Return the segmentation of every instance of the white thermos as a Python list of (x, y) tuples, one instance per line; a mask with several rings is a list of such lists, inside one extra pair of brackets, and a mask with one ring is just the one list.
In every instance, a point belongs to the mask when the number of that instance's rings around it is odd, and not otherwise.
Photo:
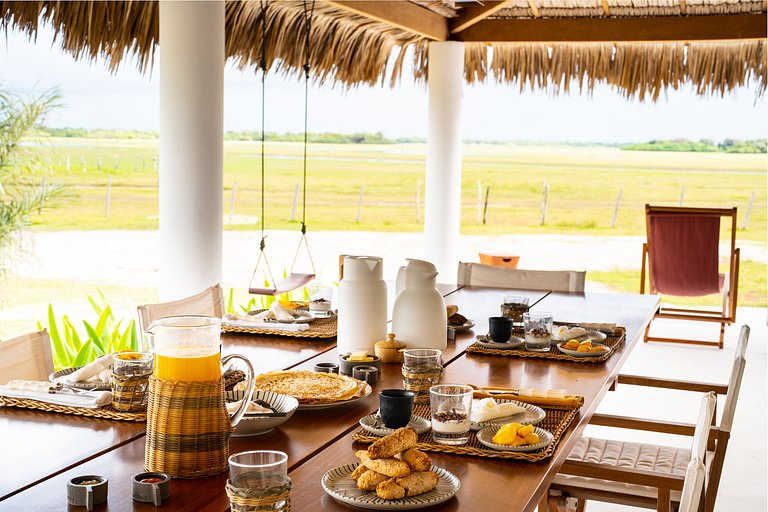
[(437, 270), (433, 264), (427, 261), (412, 259), (408, 259), (406, 265), (398, 277), (399, 282), (404, 274), (403, 287), (398, 293), (394, 304), (392, 322), (392, 332), (397, 335), (397, 339), (406, 344), (407, 348), (420, 348), (445, 349), (447, 345), (447, 316), (445, 303), (441, 294), (436, 287)]
[(374, 343), (386, 338), (387, 330), (387, 288), (383, 278), (383, 258), (374, 256), (358, 256), (346, 255), (344, 258), (343, 277), (340, 282), (338, 293), (338, 324), (337, 347), (340, 354), (351, 352), (364, 351), (374, 354)]

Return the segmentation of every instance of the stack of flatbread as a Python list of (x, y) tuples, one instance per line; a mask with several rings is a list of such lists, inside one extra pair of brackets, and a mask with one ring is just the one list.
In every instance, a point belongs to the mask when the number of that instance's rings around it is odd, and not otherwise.
[(438, 475), (431, 470), (432, 464), (428, 455), (416, 449), (417, 434), (408, 427), (399, 429), (369, 446), (367, 450), (358, 450), (355, 455), (360, 459), (360, 464), (350, 476), (356, 481), (358, 488), (364, 491), (375, 491), (378, 497), (384, 500), (394, 500), (426, 493), (434, 488), (439, 480)]
[(365, 391), (366, 383), (350, 377), (333, 373), (323, 373), (308, 371), (275, 371), (260, 375), (256, 379), (255, 388), (282, 394), (293, 396), (302, 404), (327, 404), (345, 401), (361, 395)]

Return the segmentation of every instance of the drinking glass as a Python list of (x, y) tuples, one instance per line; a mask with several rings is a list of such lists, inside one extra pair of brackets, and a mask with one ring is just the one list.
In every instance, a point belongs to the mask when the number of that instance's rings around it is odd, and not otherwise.
[(430, 401), (432, 432), (433, 439), (437, 444), (454, 445), (462, 445), (467, 443), (469, 439), (470, 423), (473, 390), (470, 386), (451, 384), (431, 386), (429, 391)]
[(519, 328), (523, 328), (523, 314), (529, 311), (529, 299), (527, 296), (512, 294), (504, 294), (501, 309), (502, 316), (513, 319), (513, 327)]
[(529, 312), (524, 314), (525, 349), (530, 351), (537, 352), (547, 352), (550, 350), (553, 322), (553, 314), (546, 312)]
[[(272, 497), (275, 502), (247, 508), (254, 511), (271, 510), (285, 510), (289, 489), (289, 480), (287, 474), (287, 454), (283, 452), (270, 450), (257, 450), (235, 453), (228, 458), (230, 479), (229, 483), (228, 492), (234, 490), (240, 496), (246, 496), (250, 498), (260, 498), (268, 503)], [(233, 500), (232, 495), (229, 500)]]
[(402, 367), (403, 383), (404, 388), (415, 393), (414, 403), (429, 403), (429, 390), (431, 386), (442, 383), (443, 368), (442, 361), (442, 352), (437, 349), (408, 349), (403, 352), (404, 362)]
[(146, 409), (148, 383), (152, 373), (153, 361), (153, 354), (137, 352), (121, 352), (112, 355), (112, 367), (111, 384), (113, 396), (112, 406), (118, 411), (140, 411)]

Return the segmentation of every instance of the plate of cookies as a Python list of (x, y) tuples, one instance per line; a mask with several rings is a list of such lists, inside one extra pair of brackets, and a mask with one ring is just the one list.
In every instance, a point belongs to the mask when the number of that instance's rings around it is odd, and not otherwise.
[(359, 450), (355, 453), (359, 461), (332, 469), (323, 475), (321, 483), (326, 493), (334, 499), (354, 507), (375, 510), (411, 510), (429, 507), (446, 501), (452, 498), (460, 488), (459, 479), (447, 470), (433, 466), (429, 456), (416, 448), (417, 436), (412, 429), (404, 427), (370, 445), (367, 450)]

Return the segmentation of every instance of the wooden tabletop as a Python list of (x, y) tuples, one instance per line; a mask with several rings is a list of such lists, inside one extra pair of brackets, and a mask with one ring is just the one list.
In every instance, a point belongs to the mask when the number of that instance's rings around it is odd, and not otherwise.
[[(589, 321), (614, 321), (629, 328), (627, 344), (605, 363), (597, 365), (526, 360), (463, 353), (476, 334), (487, 332), (487, 317), (498, 315), (501, 289), (464, 288), (449, 295), (445, 302), (459, 304), (461, 313), (477, 323), (474, 331), (460, 334), (445, 350), (446, 381), (506, 386), (559, 387), (586, 396), (580, 418), (563, 438), (552, 460), (534, 464), (463, 456), (433, 455), (434, 464), (448, 469), (460, 478), (462, 486), (457, 497), (442, 506), (440, 510), (494, 510), (514, 505), (514, 509), (533, 510), (594, 409), (657, 307), (657, 297), (613, 294), (550, 294), (546, 292), (529, 292), (534, 309), (553, 311), (557, 319)], [(35, 457), (10, 465), (0, 457), (1, 489), (26, 489), (0, 502), (0, 510), (61, 510), (67, 478), (83, 474), (101, 474), (110, 479), (109, 501), (95, 510), (150, 510), (153, 506), (133, 502), (130, 497), (129, 476), (143, 470), (144, 442), (140, 427), (122, 422), (79, 418), (9, 409), (0, 413), (3, 441), (10, 439), (19, 446), (17, 457), (28, 453)], [(330, 510), (348, 510), (325, 495), (318, 481), (328, 469), (354, 461), (351, 435), (357, 428), (357, 420), (378, 408), (378, 390), (402, 385), (399, 365), (383, 365), (380, 379), (370, 396), (353, 404), (326, 410), (298, 411), (289, 422), (269, 434), (230, 440), (230, 452), (254, 449), (275, 449), (287, 452), (294, 489), (292, 496), (294, 510), (309, 510), (321, 504)], [(242, 353), (251, 359), (261, 371), (283, 367), (311, 368), (316, 362), (335, 360), (337, 356), (333, 342), (296, 342), (275, 337), (260, 341), (237, 335), (226, 335), (224, 342), (224, 353)], [(194, 480), (173, 480), (171, 499), (162, 505), (166, 511), (194, 510), (222, 512), (229, 508), (224, 490), (225, 474)], [(50, 425), (48, 449), (24, 449), (33, 439), (23, 426), (28, 414), (41, 416), (37, 423)], [(125, 436), (99, 442), (98, 432), (93, 438), (76, 433), (104, 423), (107, 436), (123, 431)], [(510, 492), (502, 494), (476, 492), (495, 481)], [(48, 469), (37, 468), (33, 479), (25, 468), (45, 459), (45, 452), (49, 455)], [(21, 468), (27, 477), (6, 479)], [(72, 447), (72, 443), (82, 445), (82, 449)]]

